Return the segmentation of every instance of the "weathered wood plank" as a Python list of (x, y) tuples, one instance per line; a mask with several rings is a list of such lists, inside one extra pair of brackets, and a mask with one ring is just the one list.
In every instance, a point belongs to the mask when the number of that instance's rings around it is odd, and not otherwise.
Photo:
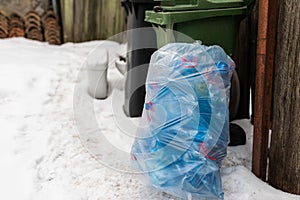
[(69, 42), (73, 41), (73, 34), (74, 36), (73, 26), (74, 22), (73, 21), (73, 15), (74, 11), (73, 7), (74, 3), (73, 0), (65, 0), (61, 1), (61, 7), (63, 26), (64, 38), (64, 42)]
[(278, 0), (279, 11), (278, 16), (277, 43), (277, 50), (275, 64), (274, 104), (273, 112), (272, 133), (272, 138), (270, 152), (269, 182), (272, 186), (291, 193), (300, 194), (300, 110), (300, 5), (298, 0)]
[(73, 29), (74, 33), (74, 42), (79, 42), (83, 41), (81, 39), (83, 35), (84, 17), (84, 13), (89, 11), (84, 11), (84, 1), (80, 0), (74, 0), (74, 4), (73, 6), (74, 10), (73, 14), (74, 18), (74, 25)]
[(87, 1), (77, 0), (61, 0), (62, 11), (63, 25), (64, 29), (65, 41), (70, 41), (77, 42), (93, 40), (100, 39), (106, 39), (120, 32), (124, 31), (125, 25), (125, 19), (126, 15), (124, 10), (121, 6), (120, 0), (91, 0)]

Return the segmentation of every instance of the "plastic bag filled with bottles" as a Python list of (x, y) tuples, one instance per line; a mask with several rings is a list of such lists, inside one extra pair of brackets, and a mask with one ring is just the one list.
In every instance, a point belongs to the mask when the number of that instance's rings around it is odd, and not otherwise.
[(153, 54), (150, 62), (146, 86), (146, 97), (141, 121), (131, 153), (134, 166), (148, 179), (151, 185), (167, 193), (186, 199), (224, 199), (224, 194), (220, 174), (221, 162), (227, 154), (227, 147), (229, 139), (229, 112), (228, 108), (231, 76), (235, 67), (234, 63), (220, 46), (205, 46), (198, 43), (191, 44), (183, 43), (173, 43), (163, 47)]

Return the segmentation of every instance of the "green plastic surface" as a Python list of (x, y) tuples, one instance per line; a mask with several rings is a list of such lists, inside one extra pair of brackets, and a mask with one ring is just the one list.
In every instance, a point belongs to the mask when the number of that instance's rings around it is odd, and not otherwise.
[[(228, 54), (232, 55), (234, 47), (236, 35), (238, 33), (240, 21), (246, 16), (247, 10), (247, 6), (236, 8), (216, 9), (173, 12), (162, 12), (146, 11), (146, 16), (145, 21), (151, 22), (155, 29), (157, 36), (157, 41), (158, 47), (161, 47), (168, 43), (177, 42), (193, 42), (190, 38), (201, 41), (206, 45), (220, 45)], [(179, 34), (177, 32), (183, 33), (183, 34)], [(184, 34), (189, 37), (185, 37)]]
[(161, 8), (165, 11), (177, 11), (190, 10), (194, 10), (203, 9), (203, 10), (207, 9), (226, 8), (231, 8), (238, 7), (247, 6), (254, 2), (256, 0), (154, 0), (160, 2)]

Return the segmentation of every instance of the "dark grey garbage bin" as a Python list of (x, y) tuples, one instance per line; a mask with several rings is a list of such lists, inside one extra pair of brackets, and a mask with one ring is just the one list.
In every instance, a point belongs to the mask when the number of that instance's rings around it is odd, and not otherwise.
[(153, 10), (153, 7), (158, 4), (153, 1), (155, 0), (122, 0), (122, 5), (125, 9), (127, 13), (127, 32), (128, 52), (126, 56), (127, 67), (128, 71), (126, 75), (125, 90), (125, 95), (124, 110), (127, 115), (131, 117), (137, 117), (141, 116), (143, 110), (143, 106), (145, 97), (145, 83), (147, 75), (148, 67), (152, 53), (157, 49), (156, 34), (150, 23), (144, 21), (145, 17), (145, 10)]

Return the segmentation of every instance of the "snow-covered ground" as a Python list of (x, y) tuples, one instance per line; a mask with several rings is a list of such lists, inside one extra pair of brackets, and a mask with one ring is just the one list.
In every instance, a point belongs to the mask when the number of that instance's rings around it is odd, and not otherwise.
[[(79, 200), (86, 199), (90, 200), (105, 199), (177, 199), (168, 195), (145, 186), (138, 177), (131, 172), (128, 152), (133, 141), (134, 132), (138, 119), (126, 118), (122, 111), (124, 77), (115, 68), (113, 62), (116, 52), (124, 47), (114, 42), (102, 42), (98, 41), (79, 44), (67, 44), (60, 46), (51, 46), (47, 44), (23, 39), (0, 40), (0, 157), (0, 198), (11, 200)], [(228, 156), (223, 163), (222, 172), (222, 177), (225, 194), (225, 199), (231, 200), (290, 199), (300, 199), (300, 196), (288, 194), (275, 189), (255, 177), (251, 172), (252, 125), (246, 119), (237, 122), (247, 130), (248, 141), (246, 146), (228, 148)], [(110, 51), (110, 64), (108, 76), (109, 84), (109, 97), (105, 100), (94, 100), (87, 94), (87, 82), (85, 61), (90, 51), (99, 46)]]

